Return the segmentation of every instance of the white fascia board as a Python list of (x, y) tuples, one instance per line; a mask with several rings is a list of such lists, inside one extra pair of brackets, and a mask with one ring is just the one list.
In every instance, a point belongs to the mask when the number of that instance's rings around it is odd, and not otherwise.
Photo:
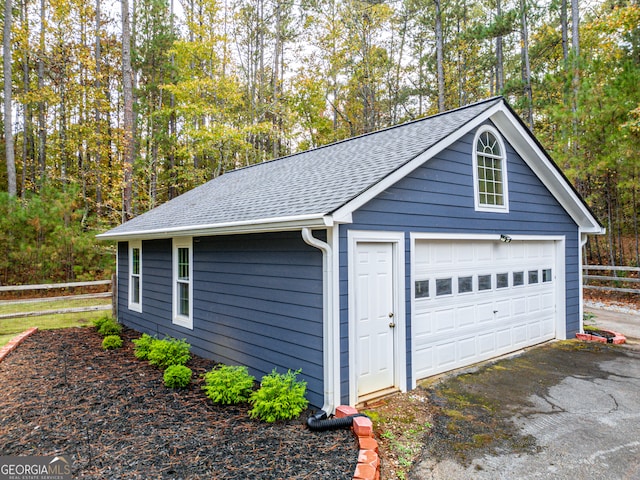
[(498, 103), (470, 121), (464, 126), (435, 144), (405, 164), (373, 186), (338, 209), (333, 214), (333, 218), (336, 223), (350, 223), (352, 213), (405, 177), (429, 160), (438, 153), (450, 146), (471, 131), (483, 123), (503, 107), (502, 103)]
[(299, 230), (304, 227), (315, 228), (324, 228), (333, 226), (334, 222), (332, 217), (324, 214), (312, 214), (299, 216), (270, 218), (261, 220), (222, 223), (209, 225), (191, 226), (152, 230), (144, 230), (110, 234), (109, 232), (97, 235), (96, 239), (103, 240), (158, 239), (164, 238), (207, 236), (259, 233)]
[(534, 140), (531, 133), (520, 123), (504, 105), (490, 118), (520, 156), (574, 220), (583, 233), (604, 234), (604, 229), (600, 225), (583, 201), (576, 193), (565, 178), (550, 161), (547, 155)]

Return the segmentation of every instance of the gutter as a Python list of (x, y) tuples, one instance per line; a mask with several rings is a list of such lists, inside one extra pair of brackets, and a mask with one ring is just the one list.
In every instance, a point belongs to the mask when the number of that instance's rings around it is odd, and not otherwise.
[(333, 219), (323, 214), (311, 214), (307, 215), (268, 218), (259, 220), (249, 220), (202, 225), (188, 225), (184, 226), (154, 229), (141, 228), (137, 230), (127, 228), (123, 233), (118, 226), (104, 233), (96, 235), (97, 240), (108, 240), (123, 241), (141, 239), (147, 240), (152, 239), (171, 238), (183, 236), (206, 236), (240, 234), (261, 233), (279, 231), (294, 231), (303, 227), (324, 228), (333, 226)]
[(302, 238), (307, 244), (322, 251), (323, 257), (323, 375), (324, 403), (321, 411), (327, 415), (331, 415), (340, 402), (339, 347), (340, 343), (339, 330), (339, 310), (336, 306), (339, 294), (338, 287), (338, 255), (332, 246), (338, 245), (338, 230), (331, 227), (327, 228), (328, 243), (314, 237), (309, 227), (302, 227), (301, 232)]

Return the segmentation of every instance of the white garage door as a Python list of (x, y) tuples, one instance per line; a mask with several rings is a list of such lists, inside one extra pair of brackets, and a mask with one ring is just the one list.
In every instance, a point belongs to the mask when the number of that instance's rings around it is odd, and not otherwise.
[(412, 326), (414, 372), (416, 380), (507, 353), (554, 338), (556, 319), (555, 241), (513, 241), (509, 243), (485, 240), (417, 240), (415, 244), (413, 272), (414, 293)]

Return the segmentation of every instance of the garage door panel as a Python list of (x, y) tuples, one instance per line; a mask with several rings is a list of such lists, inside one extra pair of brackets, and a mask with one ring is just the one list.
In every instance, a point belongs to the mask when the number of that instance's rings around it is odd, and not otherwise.
[(535, 313), (541, 310), (541, 304), (539, 295), (536, 295), (538, 294), (527, 297), (527, 310), (528, 314)]
[(489, 322), (493, 321), (494, 316), (493, 312), (494, 308), (493, 302), (486, 302), (477, 304), (476, 311), (478, 322), (479, 323)]
[(496, 315), (496, 319), (500, 320), (503, 319), (507, 319), (511, 317), (511, 302), (510, 298), (505, 300), (500, 300), (496, 301), (495, 305)]
[(514, 316), (522, 315), (526, 314), (527, 310), (526, 299), (523, 295), (522, 297), (516, 297), (511, 300), (511, 305), (512, 311)]
[(463, 338), (458, 341), (459, 359), (463, 361), (474, 358), (477, 354), (476, 347), (477, 343), (475, 335), (470, 337)]
[(542, 331), (541, 327), (540, 322), (532, 322), (528, 324), (528, 335), (530, 340), (534, 340), (540, 338), (542, 335)]
[(414, 314), (414, 321), (412, 326), (414, 330), (414, 335), (416, 339), (428, 334), (432, 333), (432, 322), (431, 320), (432, 316), (431, 312), (422, 312)]
[(555, 301), (553, 292), (547, 292), (542, 295), (542, 308), (546, 310), (555, 308), (554, 307)]
[(416, 372), (417, 378), (423, 378), (428, 375), (430, 371), (435, 371), (434, 358), (434, 347), (426, 347), (416, 351), (415, 359), (415, 363), (420, 367)]
[(436, 368), (449, 367), (456, 364), (456, 341), (449, 341), (441, 344), (436, 347)]
[(494, 331), (489, 333), (478, 335), (478, 341), (479, 351), (480, 355), (484, 355), (488, 353), (496, 351), (495, 339), (495, 335)]
[[(417, 379), (474, 363), (550, 339), (555, 337), (556, 314), (555, 241), (513, 241), (509, 244), (495, 241), (432, 241), (416, 241), (414, 256), (414, 280), (429, 283), (429, 294), (414, 300), (413, 336), (414, 362)], [(443, 279), (452, 287), (437, 289), (437, 281)]]
[[(475, 260), (480, 264), (485, 263), (489, 263), (493, 261), (494, 245), (490, 242), (485, 242), (483, 243), (476, 243), (474, 247), (476, 256)], [(460, 248), (468, 248), (463, 246)]]
[(455, 310), (453, 307), (448, 309), (442, 310), (435, 312), (435, 332), (439, 333), (451, 330), (454, 330), (455, 324)]
[(512, 337), (510, 328), (504, 328), (496, 332), (496, 336), (497, 348), (500, 350), (507, 348), (512, 344)]
[(458, 328), (465, 328), (474, 325), (476, 321), (475, 316), (475, 308), (472, 304), (471, 306), (465, 306), (457, 308), (456, 313), (456, 317), (457, 321), (456, 324)]
[(519, 347), (520, 346), (528, 341), (527, 333), (527, 329), (526, 325), (517, 325), (512, 328), (513, 334), (514, 345)]

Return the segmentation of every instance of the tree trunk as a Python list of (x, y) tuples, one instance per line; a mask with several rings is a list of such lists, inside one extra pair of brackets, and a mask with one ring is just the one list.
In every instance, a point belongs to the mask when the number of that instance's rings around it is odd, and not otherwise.
[(133, 78), (131, 62), (131, 33), (129, 7), (129, 0), (121, 0), (122, 14), (122, 57), (123, 79), (123, 128), (124, 132), (123, 141), (123, 166), (124, 170), (123, 201), (123, 222), (132, 218), (132, 179), (134, 158), (133, 117)]
[(438, 112), (444, 112), (446, 107), (445, 102), (445, 89), (444, 66), (444, 53), (442, 23), (441, 0), (434, 0), (435, 4), (435, 30), (437, 75), (438, 97)]
[[(102, 145), (101, 130), (101, 121), (100, 102), (95, 102), (94, 112), (96, 135), (95, 167), (96, 195), (96, 208), (98, 217), (102, 217), (102, 206), (103, 200), (102, 193), (101, 162), (101, 149)], [(102, 84), (101, 77), (101, 40), (100, 36), (101, 22), (101, 0), (96, 0), (95, 27), (95, 83), (96, 95), (101, 95)]]
[[(38, 151), (39, 181), (41, 186), (46, 178), (46, 148), (47, 130), (46, 121), (45, 100), (38, 100)], [(38, 62), (37, 66), (38, 88), (39, 95), (42, 99), (44, 87), (44, 68), (45, 46), (45, 37), (46, 17), (45, 0), (41, 0), (40, 5), (40, 22), (39, 43)]]
[[(504, 71), (503, 48), (503, 38), (501, 34), (496, 37), (496, 93), (500, 95), (504, 88)], [(498, 19), (500, 19), (502, 14), (501, 5), (501, 0), (496, 0), (496, 14)]]
[(569, 54), (568, 31), (567, 3), (567, 0), (561, 0), (561, 10), (560, 15), (561, 31), (562, 45), (564, 65), (566, 69), (568, 64)]
[[(168, 197), (169, 201), (177, 196), (175, 168), (175, 150), (176, 138), (177, 122), (175, 110), (175, 94), (171, 91), (169, 101), (170, 105), (169, 126), (169, 142), (170, 142), (168, 155), (169, 167), (169, 176)], [(171, 83), (175, 83), (175, 55), (172, 50), (170, 55), (171, 71)], [(174, 35), (174, 0), (171, 0), (170, 5), (170, 22), (171, 34)]]
[(25, 43), (22, 54), (23, 70), (23, 91), (25, 98), (23, 105), (23, 134), (22, 157), (22, 175), (21, 196), (25, 199), (27, 182), (31, 168), (29, 159), (32, 158), (32, 111), (31, 102), (28, 98), (30, 93), (30, 73), (29, 54), (30, 50), (29, 39), (29, 29), (28, 8), (27, 1), (23, 0), (21, 11), (21, 23), (25, 25), (26, 33)]
[(527, 7), (526, 0), (521, 0), (521, 37), (522, 45), (521, 49), (522, 63), (522, 77), (524, 93), (526, 105), (525, 119), (531, 131), (534, 129), (533, 108), (531, 78), (531, 69), (529, 55), (528, 32)]
[(4, 118), (5, 140), (5, 150), (7, 171), (8, 189), (9, 196), (16, 196), (17, 192), (16, 174), (14, 153), (12, 103), (12, 74), (11, 51), (12, 6), (11, 0), (5, 0), (4, 23), (3, 52), (4, 78)]
[(577, 155), (578, 149), (578, 95), (580, 82), (579, 73), (579, 58), (580, 52), (579, 43), (579, 7), (578, 0), (571, 0), (572, 18), (572, 105), (572, 117), (573, 139), (573, 151), (574, 159)]

